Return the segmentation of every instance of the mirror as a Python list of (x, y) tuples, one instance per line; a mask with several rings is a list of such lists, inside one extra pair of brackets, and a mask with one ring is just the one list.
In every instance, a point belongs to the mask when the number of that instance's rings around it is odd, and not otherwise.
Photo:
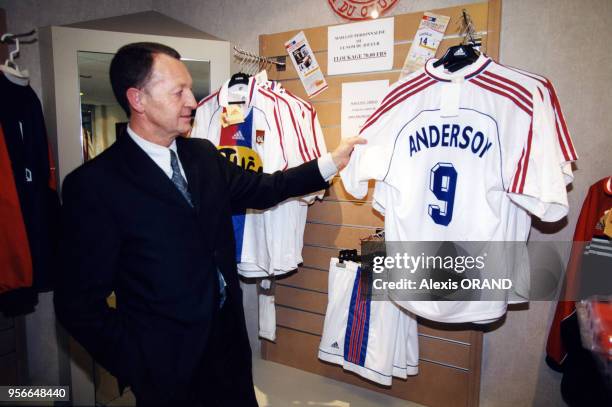
[[(124, 133), (128, 122), (127, 116), (115, 99), (111, 86), (109, 76), (110, 64), (114, 54), (95, 52), (77, 51), (77, 58), (79, 81), (81, 116), (81, 141), (83, 161), (87, 161), (95, 157), (107, 148), (119, 137)], [(183, 59), (193, 79), (193, 93), (198, 102), (210, 93), (210, 62), (194, 60)]]

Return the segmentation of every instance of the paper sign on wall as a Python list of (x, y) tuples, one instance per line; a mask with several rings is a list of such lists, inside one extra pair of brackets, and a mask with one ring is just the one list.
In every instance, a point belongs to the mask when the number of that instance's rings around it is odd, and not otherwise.
[(379, 80), (377, 81), (356, 82), (342, 83), (342, 90), (341, 119), (341, 138), (356, 136), (367, 119), (375, 110), (387, 92), (389, 84), (389, 80)]
[(450, 17), (429, 12), (425, 12), (423, 16), (414, 38), (400, 74), (399, 80), (424, 66), (427, 60), (435, 56), (437, 50), (443, 38), (450, 19)]
[(328, 28), (328, 75), (334, 75), (389, 70), (393, 67), (394, 43), (394, 18), (385, 18), (357, 23), (333, 26)]
[(313, 52), (303, 31), (302, 31), (285, 43), (285, 47), (293, 63), (296, 70), (309, 97), (312, 97), (327, 89), (328, 85), (320, 68)]

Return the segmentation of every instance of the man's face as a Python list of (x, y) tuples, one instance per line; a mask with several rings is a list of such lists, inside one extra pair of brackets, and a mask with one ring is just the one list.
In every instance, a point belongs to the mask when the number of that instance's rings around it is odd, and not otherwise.
[(142, 94), (142, 103), (146, 120), (161, 137), (173, 137), (179, 134), (187, 133), (190, 129), (191, 113), (197, 107), (197, 103), (192, 92), (192, 79), (186, 67), (181, 61), (164, 54), (155, 54), (150, 79), (143, 89)]

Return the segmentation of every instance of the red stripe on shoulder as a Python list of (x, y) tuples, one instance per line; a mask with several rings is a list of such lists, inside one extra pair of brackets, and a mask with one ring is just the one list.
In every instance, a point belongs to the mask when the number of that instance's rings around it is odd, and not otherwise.
[(487, 77), (483, 76), (477, 79), (490, 84), (499, 87), (514, 95), (524, 103), (527, 108), (533, 109), (533, 104), (532, 100), (526, 98), (523, 94), (519, 92), (514, 88), (505, 84), (500, 81), (489, 78)]
[(402, 84), (397, 87), (392, 91), (386, 95), (381, 103), (381, 105), (385, 103), (388, 99), (392, 98), (395, 94), (399, 92), (407, 86), (423, 78), (426, 74), (424, 72), (412, 79), (407, 81), (403, 84)]
[(557, 118), (561, 125), (563, 139), (567, 145), (569, 152), (569, 157), (571, 161), (577, 160), (577, 155), (564, 116), (561, 109), (559, 100), (552, 84), (549, 81), (549, 90), (554, 110)]
[(422, 91), (437, 82), (435, 79), (428, 78), (423, 81), (416, 83), (411, 87), (406, 88), (402, 93), (398, 93), (393, 99), (389, 99), (387, 103), (379, 107), (370, 117), (366, 122), (360, 131), (360, 135), (367, 128), (373, 124), (385, 113), (391, 109), (398, 104), (410, 97)]
[(476, 78), (471, 80), (471, 82), (480, 87), (484, 89), (489, 91), (507, 98), (517, 105), (521, 109), (526, 112), (530, 116), (532, 116), (532, 112), (529, 108), (525, 106), (514, 97), (508, 93), (495, 88), (486, 84), (486, 83), (482, 82)]
[(431, 79), (424, 74), (419, 76), (420, 79), (416, 78), (401, 85), (384, 98), (380, 105), (376, 110), (366, 121), (363, 125), (367, 125), (371, 120), (375, 120), (378, 113), (386, 108), (385, 107), (407, 92), (424, 83)]
[(493, 73), (489, 71), (484, 71), (483, 74), (493, 78), (497, 79), (510, 85), (513, 86), (525, 94), (525, 95), (528, 99), (532, 99), (533, 97), (532, 93), (529, 91), (524, 87), (518, 83), (500, 75)]
[(274, 102), (276, 102), (276, 96), (270, 92), (265, 90), (262, 88), (258, 88), (258, 92), (265, 96)]
[(306, 141), (305, 141), (300, 128), (297, 123), (294, 117), (293, 112), (289, 103), (285, 98), (280, 95), (276, 95), (278, 99), (284, 102), (287, 107), (295, 134), (298, 140), (298, 145), (300, 153), (304, 162), (310, 161), (311, 159), (306, 146)]
[(203, 99), (198, 103), (197, 107), (199, 107), (206, 103), (213, 98), (219, 94), (219, 90), (217, 90), (217, 91), (209, 95)]
[(514, 67), (501, 64), (498, 64), (506, 68), (523, 75), (538, 81), (544, 85), (546, 86), (546, 81), (547, 83), (548, 79), (540, 75), (520, 69)]

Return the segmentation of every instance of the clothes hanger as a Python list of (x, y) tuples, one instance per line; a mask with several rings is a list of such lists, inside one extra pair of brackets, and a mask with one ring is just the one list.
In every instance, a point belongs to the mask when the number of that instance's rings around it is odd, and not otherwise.
[(450, 72), (455, 72), (475, 62), (481, 54), (477, 47), (480, 46), (480, 42), (477, 38), (472, 20), (465, 9), (463, 9), (461, 22), (462, 26), (461, 30), (464, 34), (464, 38), (461, 44), (459, 45), (449, 47), (443, 56), (432, 64), (434, 68), (444, 65), (444, 68)]
[(449, 47), (444, 55), (438, 60), (433, 63), (434, 68), (444, 64), (444, 68), (450, 72), (455, 72), (475, 62), (480, 57), (480, 52), (474, 48), (474, 45), (470, 44), (463, 44)]
[(360, 262), (360, 257), (357, 250), (355, 249), (341, 249), (339, 252), (338, 259), (339, 261), (337, 265), (340, 267), (345, 267), (344, 261)]
[[(29, 74), (28, 70), (21, 70), (15, 61), (15, 57), (19, 54), (20, 50), (20, 42), (18, 37), (10, 33), (6, 33), (0, 37), (0, 42), (4, 42), (8, 39), (13, 39), (15, 42), (16, 48), (10, 52), (9, 57), (4, 63), (3, 65), (0, 65), (0, 71), (4, 72), (8, 79), (18, 84), (23, 84), (22, 81), (29, 79)], [(14, 77), (17, 81), (13, 80), (10, 76)]]
[[(240, 62), (239, 65), (239, 72), (232, 75), (228, 83), (228, 89), (231, 89), (233, 93), (241, 94), (244, 93), (240, 87), (242, 87), (248, 86), (249, 82), (250, 75), (246, 71), (245, 66), (246, 62), (246, 58), (244, 54), (238, 53), (236, 48), (234, 48), (236, 57), (240, 56), (239, 57)], [(233, 105), (239, 105), (246, 104), (242, 97), (240, 100), (233, 100), (228, 102), (228, 104)], [(239, 89), (233, 89), (231, 88), (239, 86)]]
[(242, 72), (245, 70), (244, 65), (248, 57), (250, 60), (250, 55), (243, 51), (237, 47), (234, 47), (235, 56), (240, 56), (240, 68), (238, 72), (232, 75), (228, 84), (228, 87), (231, 87), (235, 85), (248, 85), (250, 76), (248, 73)]

